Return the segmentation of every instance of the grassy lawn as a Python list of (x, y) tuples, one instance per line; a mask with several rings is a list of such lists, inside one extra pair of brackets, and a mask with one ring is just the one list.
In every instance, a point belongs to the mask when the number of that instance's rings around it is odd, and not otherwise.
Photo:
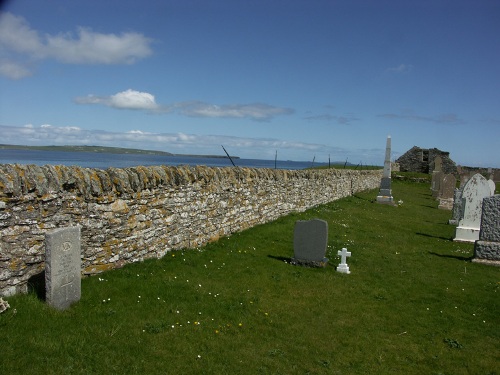
[[(161, 259), (132, 265), (82, 280), (82, 300), (64, 312), (53, 311), (32, 294), (8, 298), (11, 308), (0, 316), (0, 373), (11, 374), (500, 374), (500, 268), (470, 263), (474, 245), (452, 242), (455, 228), (446, 224), (452, 213), (437, 209), (437, 202), (432, 199), (429, 185), (393, 180), (393, 196), (403, 202), (398, 208), (373, 203), (377, 191), (366, 192), (250, 229), (199, 249), (174, 252)], [(320, 269), (304, 268), (286, 263), (293, 254), (293, 233), (295, 220), (322, 218), (329, 224), (328, 267)], [(353, 253), (348, 262), (352, 274), (339, 274), (335, 269), (339, 262), (337, 253), (343, 246)]]

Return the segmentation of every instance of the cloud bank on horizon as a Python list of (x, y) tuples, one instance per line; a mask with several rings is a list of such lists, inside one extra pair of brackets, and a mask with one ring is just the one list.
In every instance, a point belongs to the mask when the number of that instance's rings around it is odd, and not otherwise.
[(357, 2), (322, 2), (306, 3), (294, 0), (280, 4), (257, 1), (251, 6), (245, 2), (223, 0), (213, 4), (186, 6), (167, 1), (161, 4), (148, 0), (140, 4), (126, 0), (118, 10), (105, 2), (91, 5), (82, 0), (67, 1), (56, 0), (45, 6), (13, 1), (0, 15), (0, 115), (1, 143), (24, 144), (89, 144), (162, 150), (180, 153), (215, 153), (222, 143), (235, 148), (232, 153), (251, 158), (274, 158), (275, 150), (290, 160), (309, 160), (317, 155), (367, 164), (383, 163), (385, 136), (392, 134), (394, 159), (414, 145), (426, 148), (436, 147), (449, 152), (453, 160), (465, 165), (500, 166), (495, 143), (499, 138), (500, 110), (496, 101), (500, 51), (490, 48), (499, 32), (500, 4), (479, 0), (474, 5), (462, 0), (444, 5), (394, 1), (376, 5)]
[(87, 130), (72, 126), (59, 127), (48, 124), (37, 126), (27, 124), (21, 127), (4, 126), (0, 124), (0, 131), (3, 136), (1, 143), (10, 144), (35, 145), (94, 145), (114, 147), (118, 144), (122, 147), (161, 151), (182, 154), (194, 153), (208, 155), (224, 155), (221, 151), (221, 144), (230, 149), (232, 154), (238, 155), (243, 149), (248, 158), (262, 159), (266, 157), (270, 159), (274, 158), (276, 150), (280, 150), (280, 157), (288, 154), (289, 150), (301, 149), (307, 152), (327, 154), (331, 156), (332, 160), (341, 161), (347, 159), (351, 160), (356, 154), (363, 153), (367, 158), (372, 157), (378, 158), (381, 150), (377, 149), (367, 150), (350, 150), (339, 147), (333, 147), (323, 144), (314, 144), (302, 142), (292, 142), (269, 138), (253, 138), (219, 135), (200, 135), (180, 133), (155, 133), (139, 130), (134, 130), (123, 132), (112, 132), (100, 130)]

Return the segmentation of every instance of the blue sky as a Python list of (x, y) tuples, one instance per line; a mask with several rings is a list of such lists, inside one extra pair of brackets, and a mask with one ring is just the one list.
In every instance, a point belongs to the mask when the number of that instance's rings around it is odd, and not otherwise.
[(276, 151), (280, 160), (348, 161), (355, 163), (383, 165), (387, 135), (392, 136), (392, 159), (397, 158), (413, 146), (444, 149), (458, 165), (500, 167), (500, 2), (495, 0), (412, 1), (232, 0), (101, 0), (10, 0), (2, 6), (0, 20), (0, 143), (36, 145), (86, 144), (161, 150), (176, 153), (223, 154), (222, 145), (232, 154), (245, 158), (274, 159)]

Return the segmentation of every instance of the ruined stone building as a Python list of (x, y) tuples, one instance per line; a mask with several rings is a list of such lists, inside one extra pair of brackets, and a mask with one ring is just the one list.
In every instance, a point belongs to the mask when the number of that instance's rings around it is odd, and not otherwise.
[(457, 173), (457, 168), (455, 162), (449, 158), (449, 152), (443, 151), (436, 148), (428, 149), (424, 149), (417, 146), (414, 146), (395, 161), (400, 165), (400, 171), (405, 172), (410, 172), (431, 173), (434, 169), (434, 159), (439, 155), (442, 159), (442, 169), (444, 173)]

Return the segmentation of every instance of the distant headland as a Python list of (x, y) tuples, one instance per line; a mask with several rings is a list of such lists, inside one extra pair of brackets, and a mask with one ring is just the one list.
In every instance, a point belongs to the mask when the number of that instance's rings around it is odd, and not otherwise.
[[(208, 155), (186, 154), (178, 154), (162, 151), (115, 147), (99, 146), (91, 146), (85, 145), (81, 146), (71, 145), (57, 146), (53, 145), (49, 146), (38, 146), (16, 145), (0, 144), (0, 149), (34, 150), (39, 151), (49, 151), (72, 152), (106, 153), (117, 154), (133, 154), (152, 155), (175, 156), (193, 157), (214, 158), (229, 158), (225, 155)], [(231, 158), (235, 159), (239, 159), (240, 157), (231, 155)]]

